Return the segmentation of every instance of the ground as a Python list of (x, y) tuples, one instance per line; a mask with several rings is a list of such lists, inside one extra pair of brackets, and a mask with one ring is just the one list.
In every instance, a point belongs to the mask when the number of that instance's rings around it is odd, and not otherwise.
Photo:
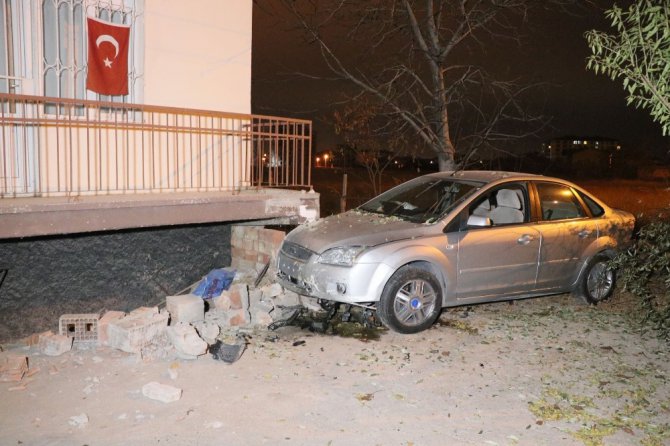
[[(54, 358), (37, 354), (34, 348), (12, 346), (11, 351), (29, 356), (30, 374), (19, 383), (0, 383), (0, 445), (111, 445), (122, 444), (213, 445), (230, 444), (353, 445), (670, 445), (670, 369), (668, 345), (640, 332), (631, 317), (635, 305), (621, 296), (596, 308), (584, 306), (568, 295), (447, 310), (433, 328), (412, 336), (383, 331), (377, 341), (318, 334), (292, 327), (254, 332), (240, 360), (230, 365), (207, 356), (192, 361), (166, 360), (143, 361), (132, 355), (107, 348), (78, 349)], [(140, 388), (153, 381), (177, 387), (183, 392), (180, 400), (165, 404), (145, 397)]]

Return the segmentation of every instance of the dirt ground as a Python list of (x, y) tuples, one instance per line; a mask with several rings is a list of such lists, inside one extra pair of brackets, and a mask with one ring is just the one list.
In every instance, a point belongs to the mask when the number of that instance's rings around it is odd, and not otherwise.
[[(310, 333), (291, 326), (253, 334), (241, 359), (230, 365), (206, 356), (193, 361), (173, 360), (144, 361), (121, 351), (104, 348), (77, 349), (58, 357), (47, 357), (23, 346), (3, 346), (9, 351), (29, 356), (30, 374), (19, 383), (0, 383), (0, 445), (258, 445), (263, 444), (330, 445), (670, 445), (670, 366), (668, 345), (648, 335), (642, 336), (630, 319), (632, 306), (619, 297), (596, 308), (583, 306), (568, 295), (448, 310), (433, 328), (415, 336), (383, 332), (377, 341)], [(152, 380), (183, 389), (179, 401), (163, 403), (144, 397), (141, 388)]]

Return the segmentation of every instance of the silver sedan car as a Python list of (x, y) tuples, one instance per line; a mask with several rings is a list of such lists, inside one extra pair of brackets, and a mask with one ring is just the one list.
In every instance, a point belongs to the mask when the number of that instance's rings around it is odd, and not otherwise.
[(560, 179), (521, 173), (478, 171), (437, 172), (418, 177), (385, 192), (356, 209), (297, 227), (287, 235), (278, 255), (278, 279), (283, 286), (300, 294), (321, 300), (374, 307), (381, 322), (390, 329), (403, 333), (415, 333), (430, 327), (438, 317), (441, 308), (570, 292), (592, 305), (609, 297), (614, 288), (615, 272), (608, 267), (609, 258), (630, 241), (635, 218), (629, 213), (611, 208), (578, 186)]

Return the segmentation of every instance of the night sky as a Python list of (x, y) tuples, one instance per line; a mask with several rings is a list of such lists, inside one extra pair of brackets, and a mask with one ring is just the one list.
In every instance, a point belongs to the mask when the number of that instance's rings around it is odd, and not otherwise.
[[(551, 124), (537, 137), (518, 142), (520, 151), (539, 149), (541, 142), (566, 135), (595, 136), (618, 139), (626, 151), (651, 150), (664, 154), (670, 147), (669, 139), (662, 137), (660, 125), (653, 122), (647, 112), (627, 106), (621, 83), (586, 70), (586, 58), (590, 53), (583, 33), (590, 29), (611, 30), (600, 9), (592, 8), (578, 15), (546, 11), (536, 11), (529, 18), (524, 41), (520, 46), (510, 42), (486, 48), (487, 58), (484, 62), (490, 72), (499, 73), (505, 78), (521, 76), (525, 79), (547, 83), (541, 98), (545, 114), (552, 116)], [(296, 74), (297, 72), (326, 73), (316, 50), (305, 43), (299, 33), (290, 27), (289, 16), (282, 13), (275, 0), (266, 0), (254, 5), (252, 61), (252, 109), (254, 113), (313, 119), (316, 136), (316, 151), (332, 148), (339, 141), (323, 118), (332, 114), (333, 105), (349, 87), (345, 82), (321, 80), (309, 80)]]

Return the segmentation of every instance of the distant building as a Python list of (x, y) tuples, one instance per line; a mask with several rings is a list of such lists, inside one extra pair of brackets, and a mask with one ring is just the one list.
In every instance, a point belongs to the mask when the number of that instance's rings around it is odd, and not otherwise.
[(611, 162), (615, 154), (621, 151), (621, 146), (618, 140), (603, 137), (566, 136), (558, 138), (554, 138), (548, 142), (542, 144), (542, 153), (552, 161), (572, 161), (576, 154), (583, 154), (591, 152), (601, 158), (603, 154), (607, 154), (606, 158)]

